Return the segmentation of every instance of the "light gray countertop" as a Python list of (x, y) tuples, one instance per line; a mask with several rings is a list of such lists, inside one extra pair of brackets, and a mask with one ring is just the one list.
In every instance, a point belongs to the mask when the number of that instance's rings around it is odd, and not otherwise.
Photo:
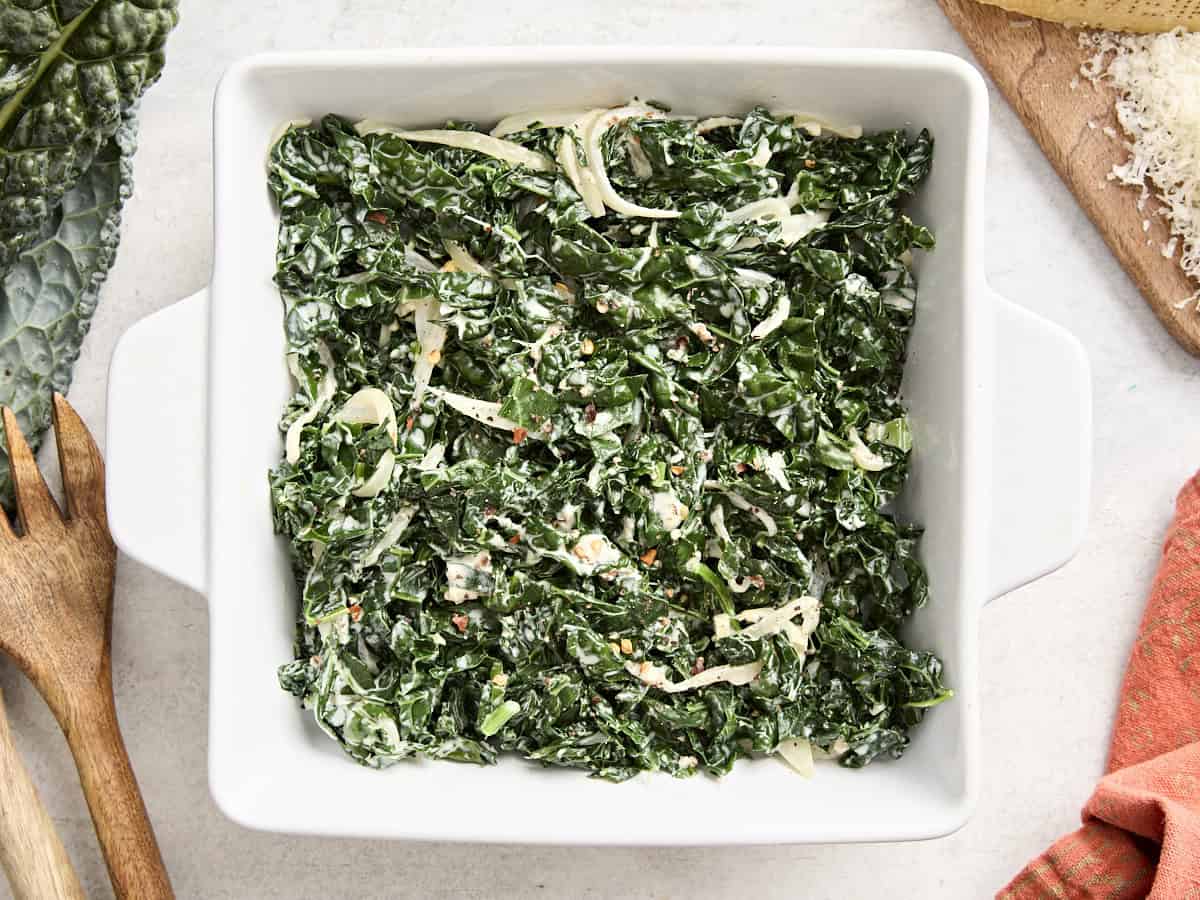
[[(178, 894), (185, 898), (580, 897), (969, 897), (989, 895), (1056, 836), (1076, 826), (1080, 809), (1103, 765), (1120, 680), (1178, 488), (1200, 463), (1200, 365), (1177, 347), (1159, 325), (1002, 98), (993, 89), (986, 208), (987, 275), (995, 290), (1072, 330), (1085, 343), (1095, 374), (1095, 458), (1090, 527), (1081, 554), (1061, 571), (990, 604), (981, 621), (983, 767), (979, 807), (969, 825), (949, 838), (918, 844), (731, 849), (625, 850), (489, 847), (322, 840), (247, 832), (223, 818), (208, 796), (206, 766), (208, 626), (204, 598), (124, 558), (119, 566), (114, 623), (114, 660), (118, 707), (127, 742)], [(126, 210), (121, 251), (82, 355), (70, 397), (103, 442), (107, 366), (115, 341), (132, 322), (204, 286), (211, 266), (211, 97), (220, 72), (234, 59), (260, 50), (557, 43), (762, 44), (935, 48), (968, 55), (932, 0), (872, 0), (868, 3), (828, 3), (817, 0), (531, 0), (524, 2), (365, 0), (209, 0), (184, 4), (184, 19), (170, 41), (166, 74), (144, 101), (135, 194)], [(5, 660), (0, 673), (16, 737), (90, 895), (110, 896), (104, 867), (66, 745), (38, 695)]]

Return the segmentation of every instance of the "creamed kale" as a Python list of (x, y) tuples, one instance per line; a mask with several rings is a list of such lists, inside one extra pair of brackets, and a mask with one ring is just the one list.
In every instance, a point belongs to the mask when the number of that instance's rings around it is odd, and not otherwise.
[(931, 167), (932, 137), (893, 130), (867, 136), (759, 108), (742, 118), (685, 119), (639, 102), (622, 108), (506, 118), (490, 134), (462, 121), (419, 132), (333, 117), (288, 128), (271, 151), (269, 182), (280, 212), (277, 282), (285, 302), (288, 362), (299, 386), (282, 416), (285, 456), (270, 476), (276, 530), (287, 536), (302, 600), (293, 660), (280, 668), (280, 682), (358, 762), (381, 767), (412, 756), (491, 764), (502, 751), (620, 781), (643, 771), (725, 774), (739, 757), (775, 753), (806, 772), (816, 751), (853, 768), (903, 751), (926, 709), (949, 697), (936, 656), (901, 643), (902, 623), (928, 595), (915, 527), (897, 522), (889, 509), (905, 478), (912, 437), (898, 393), (915, 298), (910, 252), (933, 248), (933, 237), (902, 210)]

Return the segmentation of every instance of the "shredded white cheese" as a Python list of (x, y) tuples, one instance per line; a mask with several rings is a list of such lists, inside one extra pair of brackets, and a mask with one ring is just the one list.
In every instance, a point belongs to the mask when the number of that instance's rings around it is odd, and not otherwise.
[(1095, 32), (1082, 34), (1080, 43), (1096, 52), (1081, 70), (1086, 78), (1110, 82), (1119, 95), (1115, 110), (1125, 136), (1130, 158), (1113, 168), (1110, 178), (1140, 189), (1139, 210), (1152, 194), (1162, 203), (1173, 238), (1162, 246), (1163, 256), (1172, 256), (1181, 242), (1180, 266), (1189, 277), (1200, 282), (1200, 34), (1177, 30), (1166, 34), (1140, 35)]

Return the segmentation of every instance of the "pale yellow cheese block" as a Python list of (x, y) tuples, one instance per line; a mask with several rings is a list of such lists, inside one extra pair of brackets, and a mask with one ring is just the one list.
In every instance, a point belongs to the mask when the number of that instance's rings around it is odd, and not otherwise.
[(1146, 32), (1163, 32), (1179, 27), (1189, 30), (1200, 30), (1200, 0), (983, 0), (988, 3), (1010, 11), (1065, 24), (1119, 31)]

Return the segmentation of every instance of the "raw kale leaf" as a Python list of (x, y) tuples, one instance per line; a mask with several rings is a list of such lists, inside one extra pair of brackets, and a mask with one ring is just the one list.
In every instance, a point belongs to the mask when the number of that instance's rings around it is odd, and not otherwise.
[[(44, 223), (36, 243), (22, 253), (0, 282), (0, 404), (12, 408), (22, 429), (35, 449), (50, 423), (52, 392), (65, 392), (98, 301), (98, 294), (117, 253), (121, 207), (131, 191), (132, 155), (135, 145), (135, 125), (131, 120), (104, 146), (88, 171), (64, 197), (54, 216)], [(3, 432), (0, 424), (0, 503), (6, 506), (12, 495)]]
[[(66, 390), (103, 283), (116, 254), (121, 206), (131, 190), (130, 161), (135, 145), (134, 107), (140, 95), (160, 76), (165, 38), (178, 20), (177, 0), (0, 0), (0, 404), (12, 406), (29, 441), (36, 447), (49, 424), (51, 392)], [(4, 446), (0, 440), (0, 507), (10, 506), (11, 488)]]
[(601, 135), (605, 174), (626, 202), (681, 215), (653, 220), (588, 206), (585, 183), (561, 161), (590, 162), (573, 129), (530, 127), (505, 138), (541, 155), (518, 165), (482, 152), (383, 133), (362, 135), (338, 116), (286, 131), (271, 153), (269, 184), (281, 211), (277, 261), (291, 365), (298, 387), (281, 420), (288, 454), (269, 475), (276, 531), (287, 536), (301, 598), (294, 657), (278, 677), (352, 757), (382, 767), (413, 755), (489, 764), (503, 751), (619, 781), (646, 770), (722, 774), (743, 756), (816, 748), (852, 768), (902, 753), (925, 710), (949, 698), (937, 656), (902, 644), (903, 621), (928, 598), (916, 527), (896, 520), (890, 509), (905, 480), (912, 438), (898, 391), (916, 296), (910, 253), (934, 245), (930, 233), (904, 215), (904, 202), (930, 170), (932, 138), (895, 131), (844, 139), (763, 110), (711, 130), (643, 108)]
[(0, 267), (4, 271), (24, 248), (35, 242), (66, 191), (75, 184), (119, 128), (126, 113), (159, 74), (164, 63), (163, 45), (178, 16), (175, 0), (0, 0)]

